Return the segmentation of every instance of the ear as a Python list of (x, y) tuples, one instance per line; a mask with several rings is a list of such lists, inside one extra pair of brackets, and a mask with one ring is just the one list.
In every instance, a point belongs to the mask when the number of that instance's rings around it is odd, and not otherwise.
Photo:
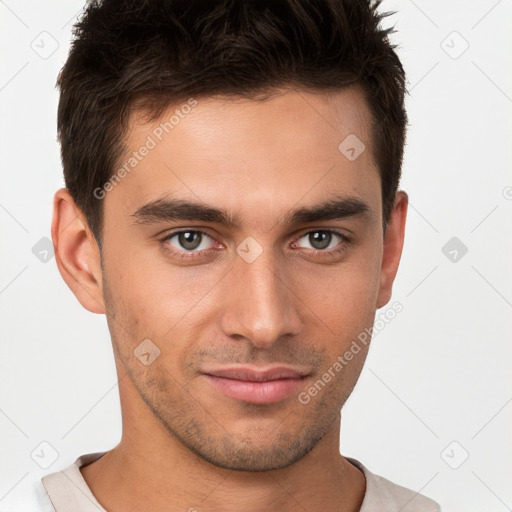
[(89, 227), (83, 212), (77, 206), (66, 188), (57, 190), (54, 197), (53, 218), (51, 231), (57, 265), (61, 275), (68, 286), (77, 298), (84, 308), (94, 313), (105, 313), (105, 309), (102, 285), (102, 273), (100, 252), (96, 240)]
[(387, 228), (384, 237), (384, 244), (380, 280), (380, 285), (377, 303), (377, 310), (388, 303), (391, 298), (392, 292), (392, 287), (398, 268), (402, 252), (404, 242), (406, 218), (408, 203), (408, 197), (405, 191), (398, 191), (391, 211)]

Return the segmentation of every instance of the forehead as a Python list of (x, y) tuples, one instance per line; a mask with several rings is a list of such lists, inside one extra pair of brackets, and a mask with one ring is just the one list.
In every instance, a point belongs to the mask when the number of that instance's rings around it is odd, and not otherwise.
[(212, 206), (221, 206), (250, 222), (262, 222), (266, 215), (270, 218), (281, 215), (292, 207), (311, 204), (334, 193), (360, 197), (377, 208), (380, 203), (380, 178), (374, 161), (370, 135), (371, 115), (363, 94), (359, 88), (352, 87), (328, 95), (293, 91), (280, 91), (263, 101), (234, 97), (189, 98), (170, 106), (158, 120), (146, 122), (143, 112), (132, 117), (125, 141), (126, 151), (117, 167), (126, 171), (107, 195), (105, 207), (120, 208), (126, 215), (140, 208), (143, 204), (165, 196), (181, 199), (193, 199)]

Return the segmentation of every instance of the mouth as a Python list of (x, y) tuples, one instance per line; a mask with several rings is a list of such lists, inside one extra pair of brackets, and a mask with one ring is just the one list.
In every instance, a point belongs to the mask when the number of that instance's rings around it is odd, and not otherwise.
[(220, 368), (204, 371), (203, 375), (212, 387), (229, 397), (240, 401), (258, 404), (268, 404), (278, 402), (287, 398), (301, 389), (309, 373), (303, 370), (289, 367), (279, 366), (263, 369), (255, 367), (239, 367)]

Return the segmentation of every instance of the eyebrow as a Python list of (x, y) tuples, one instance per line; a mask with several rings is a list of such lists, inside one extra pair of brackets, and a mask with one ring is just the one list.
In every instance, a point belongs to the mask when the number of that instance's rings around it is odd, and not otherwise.
[[(186, 200), (161, 198), (143, 205), (132, 214), (136, 224), (153, 224), (168, 221), (201, 221), (215, 223), (236, 229), (242, 226), (241, 217), (222, 209)], [(357, 197), (335, 197), (316, 205), (298, 208), (287, 213), (278, 223), (284, 225), (291, 225), (341, 219), (351, 217), (369, 216), (372, 212), (369, 205)]]

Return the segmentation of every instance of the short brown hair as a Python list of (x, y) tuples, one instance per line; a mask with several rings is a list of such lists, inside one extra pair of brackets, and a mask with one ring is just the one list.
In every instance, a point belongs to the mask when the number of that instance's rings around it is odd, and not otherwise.
[(58, 130), (66, 187), (85, 216), (97, 240), (101, 241), (102, 205), (94, 192), (111, 178), (125, 149), (123, 143), (129, 116), (135, 107), (147, 110), (151, 119), (158, 118), (170, 104), (187, 98), (221, 94), (253, 97), (283, 87), (297, 87), (312, 91), (333, 91), (355, 84), (362, 86), (373, 117), (372, 144), (381, 179), (384, 224), (388, 220), (400, 179), (407, 121), (404, 105), (405, 72), (387, 36), (395, 30), (381, 28), (381, 19), (393, 13), (378, 13), (379, 0), (203, 0), (95, 0), (89, 2), (74, 29), (74, 37), (68, 58), (56, 81), (60, 91), (58, 114)]

